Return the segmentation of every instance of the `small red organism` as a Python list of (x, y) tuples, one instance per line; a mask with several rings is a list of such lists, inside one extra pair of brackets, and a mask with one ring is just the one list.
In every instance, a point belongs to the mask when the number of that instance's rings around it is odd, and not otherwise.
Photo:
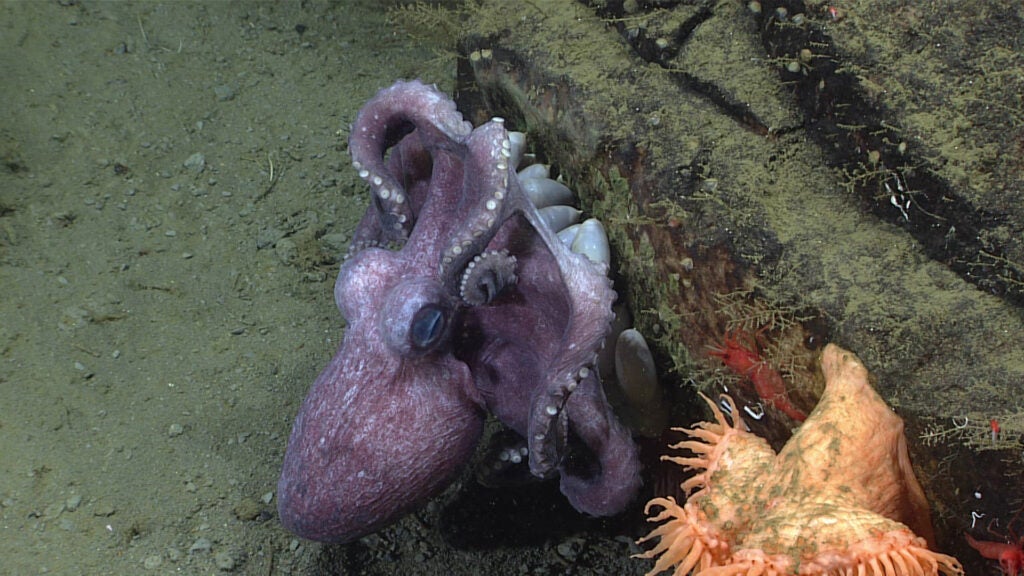
[(754, 338), (747, 334), (745, 339), (751, 344), (745, 345), (736, 337), (736, 333), (731, 333), (725, 337), (723, 345), (712, 349), (708, 355), (720, 358), (728, 368), (737, 374), (747, 378), (751, 381), (759, 397), (794, 420), (802, 422), (808, 417), (789, 401), (785, 385), (781, 376), (769, 363), (760, 357)]
[(1018, 536), (1011, 527), (1022, 511), (1018, 511), (1008, 526), (1008, 535), (1002, 535), (993, 531), (990, 524), (988, 531), (994, 535), (1003, 539), (1005, 541), (978, 541), (965, 532), (965, 537), (969, 545), (987, 559), (998, 560), (1003, 576), (1024, 576), (1024, 536)]

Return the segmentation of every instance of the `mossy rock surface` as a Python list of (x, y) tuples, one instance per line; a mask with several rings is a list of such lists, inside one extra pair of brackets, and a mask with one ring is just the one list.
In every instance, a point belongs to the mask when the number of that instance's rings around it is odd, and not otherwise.
[[(825, 341), (855, 350), (876, 377), (880, 394), (904, 417), (918, 475), (931, 496), (941, 546), (970, 563), (977, 556), (961, 544), (974, 512), (1009, 521), (1024, 496), (1018, 485), (1024, 416), (1013, 408), (1024, 373), (1022, 186), (1020, 154), (1024, 117), (1019, 27), (990, 18), (995, 13), (1020, 25), (1020, 7), (1011, 3), (925, 5), (868, 1), (843, 12), (826, 3), (640, 2), (540, 3), (484, 2), (470, 12), (470, 33), (462, 45), (459, 97), (478, 122), (494, 114), (509, 119), (578, 192), (583, 208), (606, 223), (615, 254), (616, 287), (632, 307), (637, 327), (655, 342), (669, 380), (715, 391), (724, 385), (750, 405), (759, 399), (707, 352), (732, 336), (782, 373), (794, 403), (809, 411), (821, 389), (813, 358)], [(755, 426), (775, 444), (782, 442), (793, 422), (771, 408)], [(678, 386), (677, 400), (689, 403), (690, 386)], [(993, 439), (990, 419), (998, 420), (1001, 432)], [(959, 496), (979, 490), (981, 501)]]

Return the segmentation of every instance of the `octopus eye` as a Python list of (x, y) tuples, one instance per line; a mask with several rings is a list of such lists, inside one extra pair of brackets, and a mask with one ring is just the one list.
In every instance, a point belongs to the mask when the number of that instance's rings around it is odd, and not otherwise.
[(410, 343), (415, 350), (427, 351), (438, 345), (444, 335), (447, 322), (445, 311), (436, 305), (427, 305), (417, 311), (412, 320), (409, 333)]

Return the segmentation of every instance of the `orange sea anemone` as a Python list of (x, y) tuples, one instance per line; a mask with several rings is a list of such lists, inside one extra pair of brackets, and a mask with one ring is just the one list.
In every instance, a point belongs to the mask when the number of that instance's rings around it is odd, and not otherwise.
[(911, 468), (901, 419), (893, 413), (871, 387), (866, 368), (854, 354), (829, 344), (820, 358), (827, 385), (819, 404), (777, 456), (763, 439), (747, 431), (731, 399), (724, 397), (731, 407), (731, 425), (716, 404), (708, 400), (717, 421), (699, 423), (692, 429), (679, 429), (692, 438), (671, 447), (693, 451), (694, 457), (662, 457), (699, 472), (681, 485), (689, 497), (682, 507), (672, 497), (651, 499), (646, 508), (663, 508), (651, 521), (664, 522), (640, 542), (658, 538), (656, 546), (640, 556), (658, 559), (649, 576), (674, 568), (674, 576), (793, 575), (905, 576), (964, 574), (956, 558), (929, 550), (933, 538), (928, 504)]

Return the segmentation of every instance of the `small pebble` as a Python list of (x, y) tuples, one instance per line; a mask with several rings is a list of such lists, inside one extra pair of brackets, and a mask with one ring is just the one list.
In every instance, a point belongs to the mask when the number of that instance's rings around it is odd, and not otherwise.
[(200, 537), (195, 540), (195, 542), (190, 546), (189, 551), (190, 554), (202, 553), (206, 553), (211, 551), (212, 547), (212, 543), (209, 538), (204, 537)]
[(100, 504), (95, 507), (93, 511), (93, 515), (97, 517), (109, 517), (115, 515), (115, 509), (111, 505), (107, 504)]
[(233, 555), (227, 551), (220, 551), (214, 555), (214, 562), (218, 569), (225, 571), (231, 571), (235, 569), (236, 565), (236, 561)]
[(257, 249), (262, 249), (274, 246), (277, 242), (279, 240), (284, 237), (284, 232), (278, 229), (271, 227), (260, 229), (256, 236), (256, 245)]
[(166, 550), (167, 558), (172, 562), (177, 562), (181, 560), (183, 554), (182, 554), (181, 550), (176, 547), (168, 547)]
[(227, 85), (220, 85), (213, 88), (216, 97), (220, 101), (229, 101), (234, 99), (235, 95), (234, 89)]
[(343, 233), (329, 233), (320, 238), (320, 243), (326, 251), (332, 254), (343, 254), (348, 244), (348, 235)]
[(160, 567), (163, 561), (160, 555), (154, 555), (156, 554), (147, 556), (144, 560), (143, 563), (144, 568), (152, 570)]
[(56, 502), (46, 507), (43, 512), (43, 517), (49, 520), (56, 519), (65, 509), (65, 502)]
[(283, 238), (277, 242), (274, 248), (276, 255), (281, 263), (287, 265), (294, 263), (298, 256), (298, 247), (295, 242), (288, 238)]
[(70, 512), (76, 511), (80, 505), (82, 501), (82, 495), (72, 495), (66, 499), (65, 504), (65, 509)]
[(233, 512), (238, 519), (246, 521), (252, 521), (259, 517), (262, 510), (260, 504), (251, 498), (244, 498), (233, 508)]
[(179, 436), (184, 433), (184, 426), (178, 423), (172, 423), (168, 428), (168, 436), (173, 438)]
[(184, 161), (183, 166), (197, 174), (203, 171), (205, 167), (205, 157), (202, 153), (196, 152), (191, 155)]
[(561, 543), (556, 546), (556, 551), (558, 555), (568, 562), (572, 563), (578, 558), (582, 550), (582, 546), (583, 544), (581, 540), (574, 538)]

